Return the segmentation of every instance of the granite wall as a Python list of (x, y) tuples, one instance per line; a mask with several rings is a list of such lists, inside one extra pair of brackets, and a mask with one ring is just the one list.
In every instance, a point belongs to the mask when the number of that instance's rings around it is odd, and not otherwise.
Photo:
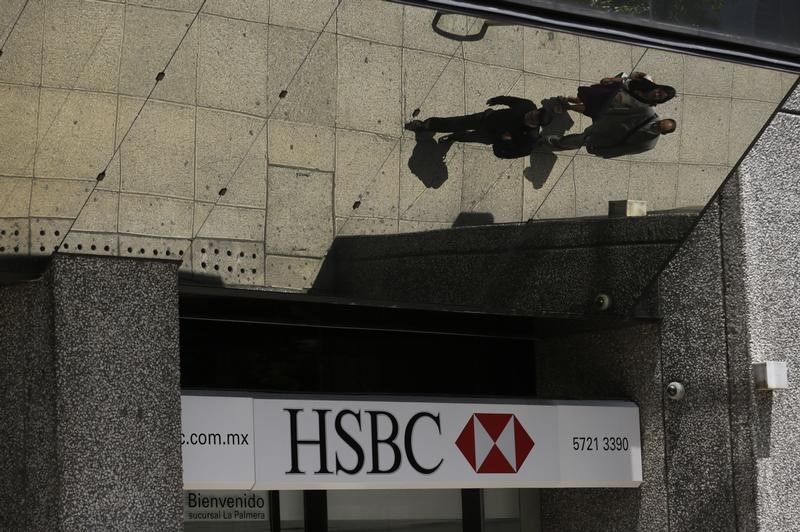
[[(799, 401), (800, 339), (797, 332), (800, 310), (796, 296), (800, 278), (800, 219), (797, 214), (800, 197), (796, 184), (800, 160), (793, 151), (800, 143), (800, 92), (795, 92), (783, 112), (778, 114), (658, 279), (658, 302), (663, 318), (658, 325), (643, 324), (620, 330), (570, 335), (542, 341), (536, 369), (540, 396), (595, 399), (617, 397), (636, 401), (641, 409), (644, 469), (644, 482), (639, 490), (545, 490), (541, 496), (543, 530), (792, 530), (800, 519)], [(752, 363), (785, 359), (789, 368), (789, 389), (775, 392), (755, 391), (751, 371)], [(687, 396), (681, 401), (670, 401), (663, 392), (670, 381), (683, 382)]]
[[(696, 219), (696, 213), (679, 212), (636, 218), (580, 218), (515, 225), (488, 225), (401, 235), (382, 235), (337, 237), (310, 292), (314, 295), (339, 297), (348, 300), (378, 301), (415, 306), (435, 305), (500, 314), (610, 318), (631, 317), (644, 289), (691, 228)], [(613, 304), (604, 312), (597, 312), (594, 299), (601, 293), (609, 295)]]
[[(52, 528), (56, 520), (56, 506), (51, 504), (58, 496), (55, 430), (56, 422), (56, 406), (54, 396), (56, 374), (53, 353), (51, 298), (46, 281), (39, 280), (12, 286), (0, 286), (0, 398), (0, 453), (0, 530), (44, 530)], [(20, 511), (33, 508), (37, 511)]]
[(177, 530), (182, 529), (177, 264), (167, 262), (56, 254), (42, 279), (0, 288), (0, 373), (3, 411), (2, 448), (0, 528), (12, 530)]
[[(800, 225), (797, 177), (800, 173), (800, 158), (797, 154), (800, 138), (800, 90), (796, 90), (783, 112), (778, 115), (740, 167), (738, 181), (722, 198), (724, 216), (722, 232), (726, 279), (726, 295), (732, 407), (731, 423), (739, 521), (742, 526), (755, 522), (762, 530), (794, 530), (800, 520), (800, 429), (800, 336), (797, 325), (800, 321), (800, 303), (797, 296), (800, 286)], [(789, 389), (774, 393), (753, 391), (748, 379), (750, 363), (784, 359), (789, 367)]]
[[(660, 323), (640, 324), (623, 329), (562, 336), (543, 341), (537, 353), (537, 389), (541, 398), (602, 399), (620, 398), (634, 401), (640, 406), (644, 481), (640, 489), (543, 490), (541, 499), (543, 530), (644, 530), (725, 529), (730, 510), (730, 480), (718, 476), (730, 475), (730, 452), (726, 450), (728, 417), (724, 412), (728, 401), (719, 395), (727, 383), (724, 353), (718, 342), (724, 341), (721, 307), (720, 267), (718, 239), (719, 208), (715, 205), (707, 211), (689, 239), (659, 279), (659, 300), (664, 317)], [(684, 382), (688, 395), (682, 402), (672, 402), (664, 396), (665, 385), (673, 380)]]

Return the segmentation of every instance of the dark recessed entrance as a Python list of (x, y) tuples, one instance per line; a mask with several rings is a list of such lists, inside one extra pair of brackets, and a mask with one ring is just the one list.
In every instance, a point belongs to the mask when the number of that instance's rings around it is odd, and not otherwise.
[[(535, 397), (534, 331), (531, 320), (449, 312), (356, 306), (331, 303), (255, 297), (250, 293), (241, 298), (194, 292), (181, 296), (181, 379), (184, 390), (195, 389), (310, 394), (481, 397)], [(306, 530), (311, 531), (400, 531), (433, 532), (480, 531), (515, 532), (538, 529), (538, 495), (536, 490), (501, 489), (495, 490), (383, 490), (280, 492), (184, 492), (186, 531)], [(196, 511), (201, 497), (220, 497), (254, 493), (264, 508), (257, 520), (217, 520)], [(188, 504), (193, 495), (191, 516)]]

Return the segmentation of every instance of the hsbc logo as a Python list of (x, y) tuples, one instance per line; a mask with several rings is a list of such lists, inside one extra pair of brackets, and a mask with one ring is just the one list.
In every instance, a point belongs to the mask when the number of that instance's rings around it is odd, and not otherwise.
[[(356, 475), (364, 471), (368, 474), (394, 474), (406, 463), (418, 473), (430, 475), (436, 472), (445, 461), (445, 456), (423, 452), (427, 446), (415, 439), (414, 432), (422, 424), (428, 440), (442, 435), (441, 414), (423, 411), (414, 413), (405, 421), (389, 411), (343, 409), (331, 416), (332, 409), (311, 409), (312, 417), (308, 419), (304, 408), (283, 408), (288, 415), (291, 468), (285, 474), (307, 474), (300, 464), (300, 447), (317, 447), (319, 452), (319, 467), (314, 474), (339, 475)], [(534, 441), (513, 413), (478, 413), (471, 416), (454, 443), (476, 473), (517, 473), (534, 447)], [(305, 419), (307, 435), (312, 425), (316, 425), (316, 436), (312, 438), (300, 438), (299, 426)], [(333, 433), (328, 430), (330, 416), (333, 421)], [(367, 442), (362, 434), (362, 428), (368, 434)], [(428, 457), (420, 460), (420, 450)], [(349, 460), (344, 460), (343, 455), (351, 455)]]
[[(389, 411), (371, 410), (358, 410), (342, 409), (335, 414), (333, 423), (336, 440), (333, 444), (343, 443), (356, 458), (348, 465), (340, 456), (340, 450), (335, 451), (333, 458), (334, 470), (330, 466), (328, 445), (333, 435), (329, 435), (327, 418), (332, 409), (311, 409), (317, 418), (317, 438), (301, 439), (299, 433), (300, 415), (306, 411), (302, 408), (283, 408), (289, 416), (289, 427), (291, 468), (285, 474), (306, 474), (300, 467), (300, 446), (311, 446), (319, 448), (319, 468), (314, 474), (345, 475), (356, 475), (366, 468), (366, 474), (393, 474), (402, 467), (404, 455), (408, 464), (418, 473), (429, 475), (435, 473), (444, 461), (443, 457), (429, 465), (424, 465), (415, 453), (414, 440), (414, 432), (420, 425), (427, 424), (428, 431), (441, 435), (440, 414), (422, 411), (411, 416), (406, 423), (401, 424), (396, 415)], [(369, 425), (369, 445), (363, 445), (359, 441), (363, 422)], [(381, 468), (381, 455), (390, 456), (390, 465)], [(347, 429), (346, 424), (349, 420), (350, 425), (352, 432)]]
[(533, 440), (514, 414), (482, 413), (472, 415), (454, 443), (470, 464), (476, 473), (517, 473), (535, 445)]

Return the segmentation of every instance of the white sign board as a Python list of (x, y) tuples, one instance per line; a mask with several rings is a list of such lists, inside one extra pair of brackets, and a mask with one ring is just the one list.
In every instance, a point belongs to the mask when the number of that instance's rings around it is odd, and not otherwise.
[(181, 401), (183, 482), (185, 490), (206, 489), (251, 489), (255, 480), (254, 462), (255, 450), (253, 430), (253, 398), (242, 397), (183, 396)]
[[(627, 402), (573, 402), (489, 403), (413, 401), (369, 401), (350, 399), (238, 398), (183, 396), (183, 407), (195, 413), (184, 417), (184, 484), (186, 489), (219, 489), (224, 485), (261, 490), (346, 489), (614, 487), (637, 487), (642, 479), (638, 406)], [(233, 429), (232, 400), (251, 402)], [(216, 401), (227, 406), (204, 410)], [(202, 420), (202, 425), (186, 424), (187, 420)], [(250, 415), (250, 425), (245, 427), (245, 416)], [(219, 416), (217, 426), (212, 421), (213, 416)], [(246, 433), (247, 446), (240, 444)]]

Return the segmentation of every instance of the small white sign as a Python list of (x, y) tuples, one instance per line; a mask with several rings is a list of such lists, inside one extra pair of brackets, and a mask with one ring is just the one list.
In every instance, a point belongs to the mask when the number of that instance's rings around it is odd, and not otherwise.
[[(417, 401), (385, 401), (252, 398), (250, 411), (254, 450), (250, 468), (255, 471), (254, 490), (352, 489), (612, 487), (637, 487), (642, 479), (638, 406), (627, 402), (568, 402), (494, 403)], [(194, 479), (191, 489), (218, 488), (225, 477), (221, 470), (200, 473), (184, 470), (184, 475)], [(201, 486), (196, 480), (204, 476), (215, 479), (213, 485)], [(184, 434), (197, 431), (184, 427)], [(217, 434), (224, 430), (205, 429)], [(204, 464), (193, 462), (194, 466), (204, 468)], [(242, 457), (232, 453), (234, 461)]]
[(184, 522), (194, 521), (268, 521), (268, 499), (266, 493), (254, 491), (184, 491)]
[(630, 403), (582, 404), (573, 404), (561, 403), (556, 406), (558, 413), (558, 457), (562, 481), (569, 487), (605, 487), (609, 479), (628, 476), (630, 482), (620, 482), (619, 487), (636, 487), (641, 481), (642, 475), (638, 415), (638, 407)]

